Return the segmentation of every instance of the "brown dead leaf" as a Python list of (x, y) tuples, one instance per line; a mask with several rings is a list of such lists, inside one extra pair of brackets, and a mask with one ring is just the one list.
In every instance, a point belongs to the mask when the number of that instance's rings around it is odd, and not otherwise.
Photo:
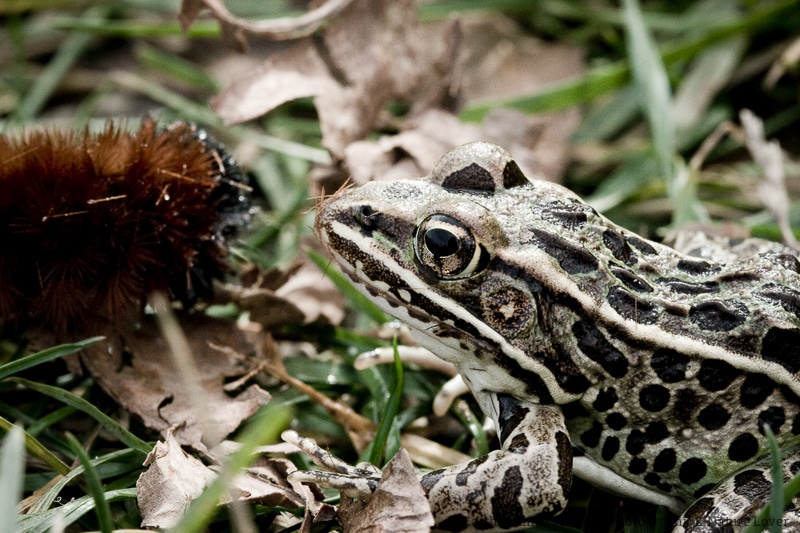
[(235, 495), (238, 501), (249, 503), (257, 503), (268, 506), (278, 506), (288, 508), (298, 508), (305, 505), (305, 500), (299, 492), (309, 490), (300, 484), (292, 485), (286, 479), (287, 475), (297, 469), (290, 460), (279, 458), (261, 459), (258, 464), (249, 467), (246, 472), (235, 477), (232, 481), (231, 494)]
[[(550, 137), (556, 132), (545, 125), (551, 118), (528, 117), (520, 112), (509, 109), (498, 109), (491, 112), (481, 125), (463, 123), (454, 115), (445, 111), (431, 109), (407, 124), (408, 129), (396, 135), (383, 137), (376, 141), (356, 141), (346, 148), (344, 161), (354, 184), (359, 185), (374, 180), (411, 178), (426, 175), (444, 153), (456, 146), (479, 140), (491, 141), (506, 147), (514, 157), (525, 175), (532, 179), (559, 180), (567, 161), (568, 142), (560, 134)], [(577, 124), (578, 114), (568, 113), (561, 116), (561, 124)], [(328, 179), (323, 185), (326, 190), (335, 190), (342, 182)]]
[(319, 270), (312, 262), (305, 262), (292, 278), (275, 291), (276, 296), (280, 297), (296, 306), (302, 312), (305, 323), (316, 322), (323, 322), (336, 325), (340, 324), (344, 317), (344, 298), (341, 293), (324, 273)]
[(353, 533), (365, 531), (380, 532), (429, 533), (434, 521), (429, 502), (421, 486), (408, 453), (402, 448), (392, 459), (386, 467), (377, 488), (370, 498), (357, 501), (351, 500), (343, 496), (339, 512), (339, 517), (345, 533)]
[(143, 463), (148, 469), (140, 475), (136, 483), (137, 493), (137, 501), (142, 518), (141, 527), (164, 529), (176, 526), (193, 500), (216, 478), (216, 474), (196, 458), (186, 453), (172, 434), (168, 431), (165, 442), (158, 442)]
[[(395, 135), (382, 137), (376, 141), (355, 141), (346, 148), (344, 162), (348, 172), (337, 175), (331, 172), (317, 172), (327, 180), (321, 184), (325, 190), (336, 190), (347, 176), (357, 185), (376, 179), (397, 179), (426, 175), (445, 152), (456, 146), (478, 140), (487, 140), (503, 146), (511, 152), (526, 176), (558, 182), (569, 160), (569, 139), (579, 124), (580, 115), (576, 108), (562, 112), (529, 116), (514, 110), (498, 108), (487, 115), (482, 124), (465, 123), (447, 109), (428, 108), (410, 116), (401, 126), (402, 131)], [(500, 100), (534, 94), (556, 82), (582, 73), (584, 66), (581, 49), (567, 45), (546, 43), (527, 35), (511, 20), (502, 16), (482, 14), (478, 16), (462, 18), (464, 37), (460, 52), (463, 58), (462, 95), (466, 103)]]
[[(255, 384), (237, 391), (227, 392), (224, 388), (226, 381), (250, 373), (261, 364), (255, 359), (244, 359), (238, 355), (254, 352), (244, 334), (229, 321), (194, 315), (181, 324), (189, 343), (193, 359), (202, 380), (200, 385), (204, 393), (205, 405), (193, 405), (172, 362), (171, 354), (157, 327), (151, 322), (145, 322), (139, 330), (123, 335), (109, 335), (108, 340), (94, 345), (80, 355), (84, 366), (109, 395), (123, 407), (141, 418), (145, 425), (166, 434), (174, 426), (174, 437), (179, 443), (204, 451), (207, 445), (214, 445), (236, 428), (269, 400), (269, 394)], [(214, 427), (204, 429), (197, 414), (201, 408)], [(232, 348), (224, 351), (214, 348), (218, 346)]]
[[(508, 17), (483, 13), (431, 24), (420, 24), (412, 0), (355, 0), (313, 37), (298, 40), (291, 47), (270, 52), (256, 72), (238, 79), (212, 101), (212, 107), (230, 124), (255, 118), (284, 103), (302, 97), (314, 97), (325, 144), (335, 159), (333, 166), (315, 170), (325, 191), (336, 190), (351, 173), (356, 184), (376, 179), (418, 176), (426, 174), (442, 154), (455, 146), (476, 140), (490, 140), (507, 148), (529, 176), (558, 181), (568, 161), (568, 139), (578, 125), (579, 112), (574, 110), (531, 117), (515, 111), (499, 110), (489, 115), (481, 126), (461, 122), (454, 113), (461, 99), (470, 102), (493, 101), (534, 94), (547, 86), (582, 72), (585, 64), (579, 48), (561, 44), (546, 43), (528, 35)], [(410, 109), (404, 118), (391, 117), (385, 108), (389, 102), (406, 102)], [(365, 140), (372, 132), (389, 130), (400, 132), (372, 143)], [(251, 31), (246, 20), (233, 24), (243, 31)]]
[(337, 159), (341, 159), (346, 146), (378, 129), (390, 119), (384, 109), (387, 103), (395, 101), (409, 102), (413, 108), (448, 107), (453, 100), (452, 77), (460, 31), (455, 21), (442, 28), (424, 27), (417, 18), (416, 5), (412, 0), (355, 0), (314, 37), (300, 40), (289, 49), (268, 56), (260, 70), (247, 78), (236, 81), (212, 101), (212, 106), (227, 123), (237, 123), (257, 117), (288, 101), (301, 97), (314, 96), (323, 134), (323, 143)]
[(483, 102), (492, 102), (534, 94), (561, 80), (581, 74), (585, 70), (584, 51), (581, 47), (555, 42), (547, 42), (532, 36), (521, 28), (514, 20), (495, 12), (475, 12), (461, 16), (464, 35), (462, 54), (464, 59), (462, 89), (465, 105)]
[(226, 285), (224, 289), (228, 293), (224, 296), (237, 304), (241, 309), (249, 312), (250, 321), (255, 322), (268, 330), (290, 323), (301, 323), (322, 322), (335, 325), (340, 323), (344, 317), (344, 298), (331, 281), (310, 261), (299, 261), (285, 269), (271, 269), (266, 272), (255, 267), (249, 269), (240, 277), (241, 285)]
[[(165, 442), (158, 442), (143, 464), (149, 468), (137, 480), (137, 500), (142, 516), (142, 527), (165, 529), (176, 525), (187, 510), (192, 500), (199, 496), (207, 485), (217, 478), (218, 474), (199, 460), (184, 451), (171, 432), (167, 432)], [(289, 508), (304, 507), (306, 499), (312, 500), (322, 495), (300, 484), (290, 484), (285, 478), (297, 468), (289, 460), (282, 458), (259, 458), (256, 463), (234, 478), (221, 504), (230, 503), (232, 495), (239, 502), (252, 503)], [(215, 448), (214, 452), (237, 449), (236, 444)], [(226, 461), (223, 456), (216, 459), (222, 462)]]
[(796, 250), (800, 250), (800, 245), (792, 230), (789, 212), (790, 200), (786, 185), (784, 166), (784, 155), (779, 143), (775, 140), (767, 141), (765, 137), (763, 121), (747, 108), (740, 112), (740, 118), (745, 135), (745, 143), (754, 160), (762, 170), (763, 178), (758, 190), (760, 199), (776, 220), (784, 241), (788, 246)]

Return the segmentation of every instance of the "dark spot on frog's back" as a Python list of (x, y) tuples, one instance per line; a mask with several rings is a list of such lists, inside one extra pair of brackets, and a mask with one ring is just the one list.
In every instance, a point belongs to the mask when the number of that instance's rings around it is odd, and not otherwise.
[(674, 278), (660, 278), (655, 281), (672, 292), (690, 295), (695, 295), (719, 292), (719, 284), (713, 281), (697, 282), (689, 282)]
[(569, 203), (561, 201), (556, 201), (534, 206), (534, 213), (538, 214), (545, 220), (551, 223), (556, 224), (570, 230), (576, 230), (585, 225), (588, 219), (588, 214), (595, 214), (595, 211), (589, 206), (580, 202), (575, 202)]
[(705, 359), (702, 362), (697, 375), (698, 382), (706, 391), (713, 392), (721, 391), (727, 388), (735, 379), (741, 375), (741, 371), (725, 361), (712, 359)]
[(572, 330), (573, 334), (578, 342), (578, 347), (583, 354), (597, 363), (607, 372), (613, 377), (618, 378), (622, 377), (628, 372), (628, 361), (620, 351), (614, 347), (596, 326), (590, 322), (586, 321), (578, 321), (573, 325)]
[(614, 286), (609, 289), (608, 296), (609, 305), (621, 316), (626, 319), (634, 321), (641, 324), (653, 324), (658, 320), (659, 310), (655, 304), (638, 298), (628, 291), (619, 286)]
[(648, 293), (653, 291), (652, 287), (644, 280), (629, 270), (611, 265), (610, 270), (612, 274), (630, 289), (635, 291)]
[(758, 441), (751, 433), (742, 433), (732, 440), (728, 448), (728, 458), (733, 461), (742, 462), (747, 461), (754, 457), (758, 451)]
[(493, 177), (486, 169), (475, 163), (474, 163), (453, 172), (446, 177), (442, 183), (442, 187), (446, 189), (487, 192), (494, 193), (496, 186)]
[(782, 366), (792, 373), (797, 373), (800, 369), (800, 330), (796, 329), (784, 329), (773, 326), (764, 337), (762, 343), (761, 354), (763, 359), (769, 361), (774, 362)]
[(515, 161), (509, 161), (506, 165), (503, 171), (503, 184), (504, 188), (510, 188), (524, 185), (529, 183), (529, 181), (516, 163)]
[(528, 228), (532, 236), (525, 244), (534, 244), (557, 260), (560, 266), (569, 274), (575, 274), (592, 272), (598, 269), (598, 261), (595, 256), (585, 249), (569, 242), (555, 235), (536, 228)]
[(721, 301), (723, 300), (717, 300), (697, 303), (690, 308), (689, 315), (690, 320), (699, 327), (704, 330), (711, 331), (728, 331), (735, 328), (744, 323), (749, 313), (747, 307), (741, 302), (733, 300)]
[(632, 265), (637, 262), (637, 258), (624, 236), (618, 231), (609, 228), (604, 231), (603, 236), (603, 242), (606, 247), (616, 259), (627, 265)]
[(721, 266), (701, 260), (684, 258), (679, 260), (676, 266), (678, 269), (690, 274), (701, 276), (708, 275), (718, 272)]
[(740, 402), (742, 406), (748, 409), (752, 409), (762, 404), (772, 393), (775, 387), (775, 382), (764, 374), (758, 373), (747, 375), (741, 386), (740, 395)]
[(767, 253), (764, 257), (777, 266), (781, 267), (800, 274), (800, 262), (796, 256), (788, 253)]
[(678, 383), (686, 380), (686, 369), (689, 362), (689, 357), (679, 352), (667, 348), (657, 349), (651, 358), (650, 364), (658, 377), (665, 383)]
[(754, 293), (756, 297), (773, 303), (781, 305), (786, 311), (800, 317), (800, 292), (794, 290), (774, 283), (769, 283)]
[(628, 244), (639, 250), (641, 252), (646, 255), (658, 255), (658, 251), (647, 241), (638, 237), (631, 235), (626, 235), (624, 237)]
[(645, 387), (640, 391), (639, 400), (640, 406), (647, 411), (652, 412), (658, 412), (664, 409), (667, 405), (670, 399), (670, 390), (663, 386), (658, 384), (653, 384)]

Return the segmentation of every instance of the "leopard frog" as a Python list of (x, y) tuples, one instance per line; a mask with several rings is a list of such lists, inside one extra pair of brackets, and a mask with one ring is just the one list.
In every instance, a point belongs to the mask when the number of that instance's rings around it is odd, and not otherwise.
[[(732, 531), (747, 525), (769, 496), (768, 448), (763, 426), (768, 423), (784, 451), (784, 476), (788, 480), (800, 467), (800, 382), (800, 262), (796, 253), (781, 245), (757, 240), (695, 242), (691, 255), (645, 240), (609, 221), (567, 189), (548, 182), (527, 179), (505, 149), (479, 141), (449, 151), (425, 178), (370, 183), (335, 195), (321, 205), (316, 222), (317, 233), (358, 289), (385, 311), (409, 325), (417, 342), (456, 366), (486, 415), (494, 420), (502, 447), (486, 456), (423, 475), (421, 481), (431, 503), (438, 529), (448, 531), (507, 531), (521, 528), (563, 510), (574, 474), (627, 497), (662, 504), (682, 514), (675, 531)], [(800, 528), (800, 513), (790, 504), (784, 522)]]

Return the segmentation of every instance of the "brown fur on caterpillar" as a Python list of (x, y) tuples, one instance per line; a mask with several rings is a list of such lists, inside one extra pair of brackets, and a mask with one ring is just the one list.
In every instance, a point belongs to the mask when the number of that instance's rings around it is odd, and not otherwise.
[(189, 306), (210, 294), (212, 282), (226, 271), (227, 240), (249, 217), (249, 190), (235, 161), (204, 131), (182, 121), (160, 129), (151, 118), (145, 118), (137, 132), (129, 132), (111, 124), (100, 134), (46, 131), (36, 131), (20, 137), (0, 136), (0, 325), (47, 328), (58, 334), (87, 331), (87, 326), (97, 321), (127, 325), (139, 315), (150, 292), (161, 291)]

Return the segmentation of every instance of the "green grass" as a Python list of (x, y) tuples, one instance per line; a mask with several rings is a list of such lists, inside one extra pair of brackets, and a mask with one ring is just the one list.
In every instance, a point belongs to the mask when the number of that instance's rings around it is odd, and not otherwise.
[[(532, 36), (581, 47), (587, 60), (586, 72), (537, 93), (503, 101), (468, 105), (459, 111), (462, 119), (475, 122), (500, 105), (532, 114), (580, 106), (584, 117), (573, 139), (573, 158), (564, 182), (616, 221), (651, 238), (686, 221), (735, 220), (758, 233), (776, 238), (776, 227), (753, 196), (759, 173), (736, 139), (724, 138), (697, 168), (690, 163), (703, 140), (745, 106), (764, 119), (768, 137), (777, 139), (795, 157), (800, 120), (796, 64), (770, 89), (761, 84), (767, 68), (793, 39), (800, 24), (800, 1), (741, 2), (734, 10), (726, 0), (597, 2), (586, 0), (444, 0), (419, 8), (424, 20), (439, 20), (458, 12), (474, 14), (484, 9), (509, 14)], [(284, 106), (265, 118), (226, 128), (207, 103), (229, 80), (215, 78), (209, 66), (215, 54), (226, 54), (216, 22), (203, 20), (184, 35), (174, 17), (178, 1), (71, 2), (15, 0), (0, 5), (0, 131), (66, 122), (73, 127), (96, 127), (114, 112), (135, 122), (147, 110), (165, 121), (181, 117), (206, 127), (235, 151), (243, 150), (263, 207), (237, 253), (265, 268), (289, 265), (310, 233), (314, 192), (307, 178), (314, 165), (329, 162), (313, 109), (306, 100)], [(10, 336), (0, 341), (0, 493), (6, 495), (0, 515), (0, 531), (13, 529), (13, 502), (42, 490), (30, 511), (16, 523), (22, 531), (46, 531), (58, 513), (74, 531), (138, 528), (141, 519), (135, 504), (135, 486), (145, 455), (159, 436), (130, 421), (91, 378), (72, 373), (61, 359), (97, 339), (91, 339), (31, 352), (24, 340)], [(353, 408), (380, 426), (381, 436), (369, 459), (381, 462), (397, 448), (401, 430), (425, 413), (445, 377), (415, 368), (377, 368), (355, 372), (350, 365), (355, 354), (384, 343), (365, 333), (387, 317), (350, 291), (350, 322), (362, 327), (295, 326), (276, 333), (283, 338), (310, 342), (327, 356), (319, 360), (287, 359), (289, 371), (331, 397), (348, 396)], [(358, 458), (340, 425), (302, 394), (273, 385), (274, 401), (235, 436), (244, 447), (225, 464), (225, 480), (251, 462), (255, 446), (277, 439), (276, 432), (290, 423), (300, 431), (325, 440), (331, 450), (352, 461)], [(574, 531), (597, 523), (602, 531), (664, 531), (672, 518), (651, 506), (625, 502), (620, 513), (616, 499), (578, 483), (568, 511), (536, 531)], [(431, 437), (468, 454), (488, 447), (477, 405), (469, 400), (431, 431)], [(214, 504), (226, 488), (217, 482), (195, 504), (181, 531), (227, 531), (233, 529), (230, 516)], [(257, 504), (250, 508), (251, 522), (266, 532), (281, 510)], [(286, 1), (263, 2), (255, 16), (268, 17), (294, 13)], [(328, 260), (312, 254), (312, 260), (324, 268)], [(252, 3), (243, 2), (235, 11), (243, 15)], [(346, 294), (346, 283), (330, 274)], [(800, 208), (791, 212), (797, 223)], [(796, 493), (794, 481), (786, 491)]]

